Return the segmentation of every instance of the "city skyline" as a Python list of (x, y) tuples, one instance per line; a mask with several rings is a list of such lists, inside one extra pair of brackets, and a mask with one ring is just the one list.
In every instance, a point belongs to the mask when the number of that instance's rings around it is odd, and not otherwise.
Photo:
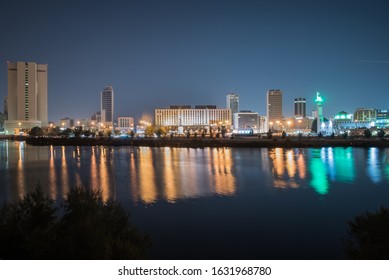
[[(389, 105), (385, 100), (389, 70), (389, 39), (386, 31), (389, 21), (385, 13), (389, 4), (383, 1), (372, 1), (368, 3), (361, 1), (321, 1), (313, 3), (306, 1), (269, 3), (261, 1), (177, 1), (121, 2), (115, 1), (111, 4), (94, 3), (92, 10), (89, 3), (64, 2), (53, 3), (42, 1), (37, 4), (22, 1), (17, 3), (1, 4), (0, 21), (0, 32), (3, 42), (0, 46), (0, 97), (2, 104), (7, 92), (7, 61), (31, 61), (51, 65), (48, 79), (49, 121), (56, 121), (63, 117), (88, 118), (99, 108), (98, 94), (105, 85), (110, 84), (115, 88), (115, 115), (130, 115), (138, 118), (144, 113), (152, 113), (155, 108), (166, 107), (170, 104), (216, 104), (220, 109), (225, 107), (225, 96), (229, 91), (239, 95), (240, 109), (256, 111), (261, 115), (266, 115), (266, 92), (272, 88), (280, 88), (283, 92), (283, 116), (293, 116), (293, 100), (297, 97), (306, 98), (307, 116), (315, 107), (314, 101), (316, 90), (324, 96), (323, 115), (329, 117), (341, 111), (352, 113), (359, 107), (382, 109), (388, 109)], [(34, 14), (37, 22), (32, 26), (28, 21), (30, 14)], [(18, 14), (18, 20), (13, 20), (14, 14)]]

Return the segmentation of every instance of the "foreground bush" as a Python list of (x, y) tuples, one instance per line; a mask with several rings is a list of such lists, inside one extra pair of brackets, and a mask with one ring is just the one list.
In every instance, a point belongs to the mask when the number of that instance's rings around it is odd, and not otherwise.
[(374, 213), (367, 212), (358, 216), (352, 221), (348, 222), (348, 238), (344, 240), (347, 257), (351, 259), (382, 259), (389, 260), (389, 209), (382, 207), (378, 212)]
[[(29, 193), (20, 201), (4, 205), (0, 211), (0, 259), (141, 259), (145, 257), (147, 248), (152, 244), (148, 237), (139, 233), (129, 222), (129, 215), (119, 203), (111, 201), (103, 202), (101, 191), (93, 191), (80, 187), (70, 191), (61, 207), (56, 208), (54, 202), (39, 188)], [(58, 213), (62, 213), (59, 217)]]

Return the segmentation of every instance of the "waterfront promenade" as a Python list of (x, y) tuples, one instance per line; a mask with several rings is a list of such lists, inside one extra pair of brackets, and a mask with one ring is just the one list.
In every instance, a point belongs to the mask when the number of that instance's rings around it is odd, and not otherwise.
[(38, 145), (69, 146), (91, 146), (95, 145), (110, 146), (137, 146), (160, 147), (174, 147), (193, 148), (216, 147), (236, 147), (259, 148), (263, 147), (268, 148), (298, 148), (321, 147), (389, 147), (389, 139), (369, 138), (350, 138), (346, 139), (340, 138), (295, 138), (289, 138), (283, 139), (279, 138), (267, 139), (262, 139), (255, 137), (237, 137), (233, 139), (215, 138), (181, 138), (177, 137), (173, 138), (143, 138), (139, 139), (123, 138), (59, 138), (37, 137), (17, 137), (13, 140), (25, 140), (27, 144)]

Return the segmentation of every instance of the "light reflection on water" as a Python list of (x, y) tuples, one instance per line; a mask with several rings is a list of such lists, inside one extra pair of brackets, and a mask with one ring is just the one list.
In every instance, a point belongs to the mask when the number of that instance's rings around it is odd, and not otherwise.
[[(295, 149), (247, 149), (209, 148), (201, 149), (109, 147), (40, 147), (30, 146), (22, 142), (0, 141), (0, 167), (1, 177), (0, 198), (10, 200), (21, 197), (30, 189), (34, 188), (39, 183), (46, 189), (52, 198), (63, 197), (68, 192), (70, 187), (85, 184), (95, 190), (101, 190), (105, 200), (112, 196), (114, 199), (126, 196), (135, 203), (141, 202), (147, 204), (154, 203), (159, 200), (174, 202), (181, 199), (204, 197), (214, 195), (233, 196), (242, 188), (260, 182), (270, 182), (273, 189), (313, 189), (318, 195), (328, 195), (331, 191), (331, 186), (336, 183), (354, 184), (365, 175), (372, 184), (383, 184), (389, 181), (389, 150), (374, 148), (365, 149), (345, 148)], [(254, 170), (254, 175), (249, 175), (249, 170)], [(248, 181), (247, 176), (255, 176)]]

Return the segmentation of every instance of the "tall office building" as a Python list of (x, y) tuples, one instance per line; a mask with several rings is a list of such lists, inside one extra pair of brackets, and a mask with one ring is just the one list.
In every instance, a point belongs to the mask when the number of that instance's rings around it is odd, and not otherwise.
[(294, 101), (294, 116), (297, 117), (297, 116), (302, 117), (306, 117), (306, 99), (304, 98), (295, 98)]
[(232, 116), (235, 113), (239, 112), (239, 96), (238, 94), (230, 93), (226, 95), (226, 108), (231, 110)]
[(269, 90), (267, 93), (267, 129), (276, 130), (280, 130), (281, 128), (282, 121), (283, 117), (282, 108), (282, 91), (278, 89), (274, 90)]
[(47, 64), (38, 64), (34, 62), (14, 62), (16, 63), (7, 62), (8, 66), (8, 86), (7, 107), (8, 119), (5, 123), (5, 129), (7, 134), (13, 134), (18, 129), (29, 129), (35, 126), (44, 126), (48, 124), (48, 97), (47, 76), (48, 68)]
[[(230, 93), (226, 95), (226, 108), (231, 110), (231, 116), (234, 116), (234, 114), (239, 112), (239, 96), (238, 94)], [(232, 125), (235, 127), (234, 119), (232, 117)]]
[(106, 125), (113, 125), (114, 105), (114, 95), (112, 86), (106, 86), (101, 93), (101, 111), (100, 109), (101, 115), (101, 122)]

